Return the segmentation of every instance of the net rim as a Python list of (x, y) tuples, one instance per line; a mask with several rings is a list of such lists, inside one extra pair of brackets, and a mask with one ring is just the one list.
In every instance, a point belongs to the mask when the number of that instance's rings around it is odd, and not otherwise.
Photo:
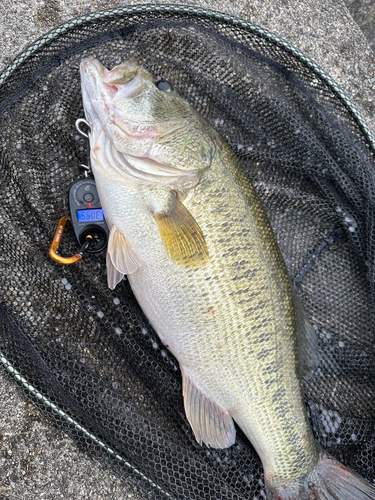
[(117, 452), (76, 420), (49, 399), (41, 392), (32, 385), (11, 363), (6, 357), (4, 353), (0, 349), (0, 363), (4, 368), (29, 396), (32, 401), (37, 402), (55, 415), (59, 417), (67, 424), (74, 427), (76, 432), (80, 433), (94, 445), (98, 447), (123, 467), (126, 468), (136, 476), (144, 481), (154, 490), (162, 494), (169, 499), (174, 500), (176, 499), (155, 482), (147, 476), (138, 468), (134, 466)]
[(268, 41), (289, 53), (298, 61), (310, 69), (325, 82), (351, 115), (368, 142), (371, 148), (375, 153), (375, 136), (362, 115), (357, 108), (331, 76), (312, 59), (288, 42), (272, 32), (249, 21), (224, 13), (195, 6), (186, 6), (178, 4), (139, 4), (137, 5), (101, 10), (74, 18), (54, 28), (43, 35), (17, 55), (13, 60), (0, 74), (0, 89), (6, 83), (8, 78), (29, 58), (41, 48), (60, 36), (77, 27), (95, 21), (107, 19), (118, 15), (129, 16), (135, 13), (152, 13), (179, 14), (190, 17), (195, 16), (213, 20), (233, 26), (237, 26)]

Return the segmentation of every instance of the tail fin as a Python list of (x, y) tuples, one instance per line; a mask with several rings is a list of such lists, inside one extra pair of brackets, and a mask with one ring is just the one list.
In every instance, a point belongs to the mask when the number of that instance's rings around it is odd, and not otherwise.
[(324, 455), (318, 463), (302, 480), (287, 484), (280, 485), (270, 484), (266, 484), (267, 500), (375, 500), (375, 487), (355, 473), (351, 471), (330, 456)]

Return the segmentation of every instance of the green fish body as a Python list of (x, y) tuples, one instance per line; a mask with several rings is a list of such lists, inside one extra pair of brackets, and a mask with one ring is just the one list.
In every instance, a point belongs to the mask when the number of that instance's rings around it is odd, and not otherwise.
[(313, 437), (304, 406), (297, 352), (297, 338), (312, 335), (295, 296), (277, 242), (259, 198), (239, 162), (209, 124), (164, 81), (162, 85), (134, 61), (129, 61), (109, 71), (96, 60), (88, 57), (81, 64), (82, 90), (86, 115), (91, 128), (91, 160), (100, 198), (104, 207), (110, 231), (107, 259), (108, 284), (113, 289), (126, 273), (136, 298), (163, 343), (179, 361), (183, 379), (183, 394), (186, 414), (198, 442), (217, 448), (230, 447), (235, 441), (234, 420), (251, 442), (262, 460), (267, 498), (281, 500), (306, 499), (375, 499), (374, 488), (323, 452)]

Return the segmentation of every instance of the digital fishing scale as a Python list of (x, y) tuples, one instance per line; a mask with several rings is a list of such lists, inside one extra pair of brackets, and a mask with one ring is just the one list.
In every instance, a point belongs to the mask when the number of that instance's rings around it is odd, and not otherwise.
[[(74, 182), (71, 186), (68, 193), (68, 199), (70, 215), (62, 217), (59, 222), (49, 252), (50, 257), (56, 262), (63, 264), (71, 264), (77, 262), (81, 259), (84, 252), (91, 253), (98, 253), (104, 250), (107, 245), (109, 234), (109, 230), (105, 220), (105, 213), (98, 196), (95, 180), (91, 175), (89, 135), (84, 132), (81, 128), (81, 124), (88, 126), (87, 122), (83, 119), (78, 119), (75, 124), (78, 133), (87, 140), (88, 160), (88, 165), (80, 164), (85, 172), (85, 177)], [(65, 226), (68, 221), (72, 223), (75, 235), (81, 248), (73, 257), (68, 258), (62, 257), (56, 253), (61, 241)]]

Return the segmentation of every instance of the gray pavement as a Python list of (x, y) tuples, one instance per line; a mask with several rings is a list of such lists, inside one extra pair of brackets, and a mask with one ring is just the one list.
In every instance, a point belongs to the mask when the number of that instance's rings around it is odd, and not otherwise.
[(353, 18), (360, 27), (363, 33), (369, 42), (372, 49), (375, 50), (375, 0), (345, 0), (345, 3), (351, 14)]
[(142, 500), (134, 483), (129, 480), (125, 486), (108, 467), (95, 461), (90, 455), (82, 451), (72, 439), (51, 425), (38, 408), (28, 401), (21, 390), (9, 376), (1, 372), (0, 379), (0, 500), (30, 500), (42, 498), (50, 500), (65, 499), (83, 499), (102, 500), (103, 498), (121, 500)]
[[(59, 499), (127, 499), (142, 500), (134, 482), (121, 482), (107, 466), (97, 462), (81, 450), (73, 440), (50, 424), (41, 412), (30, 403), (17, 385), (4, 371), (0, 369), (0, 500)], [(215, 0), (180, 0), (180, 3), (219, 10), (251, 21), (270, 30), (290, 42), (313, 59), (334, 78), (361, 112), (371, 127), (375, 131), (375, 60), (370, 45), (375, 46), (375, 0), (346, 0), (346, 5), (340, 0), (223, 0), (219, 3)], [(55, 26), (71, 18), (82, 14), (123, 4), (135, 4), (141, 2), (110, 0), (0, 0), (0, 70), (14, 58), (24, 47)]]

